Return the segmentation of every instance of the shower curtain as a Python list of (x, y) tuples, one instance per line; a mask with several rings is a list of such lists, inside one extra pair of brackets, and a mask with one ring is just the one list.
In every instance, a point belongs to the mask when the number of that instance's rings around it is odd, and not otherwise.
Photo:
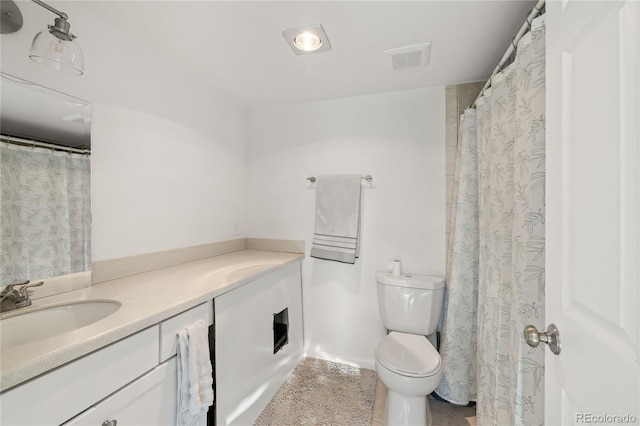
[(479, 231), (478, 204), (478, 163), (476, 121), (476, 111), (469, 109), (461, 116), (450, 227), (450, 250), (449, 257), (450, 265), (447, 276), (447, 288), (443, 311), (443, 322), (441, 326), (441, 344), (440, 351), (443, 364), (443, 378), (435, 392), (439, 396), (455, 404), (465, 405), (476, 400), (476, 360), (478, 265)]
[(1, 240), (0, 277), (2, 285), (26, 279), (40, 279), (89, 270), (91, 266), (90, 191), (90, 156), (42, 148), (21, 146), (1, 141), (0, 146), (0, 233)]
[[(535, 425), (544, 423), (544, 351), (531, 349), (522, 338), (523, 327), (529, 323), (544, 329), (545, 174), (545, 16), (533, 20), (532, 29), (518, 42), (516, 58), (506, 69), (492, 78), (491, 85), (477, 101), (477, 110), (465, 112), (461, 124), (461, 148), (455, 217), (451, 270), (447, 290), (447, 304), (442, 324), (442, 354), (444, 378), (436, 393), (459, 404), (476, 397), (478, 425)], [(475, 192), (465, 182), (471, 182), (465, 171), (474, 162), (478, 166), (476, 202), (471, 202)], [(473, 150), (465, 147), (476, 134), (477, 161)], [(478, 246), (468, 233), (477, 223)], [(466, 321), (470, 312), (477, 309), (475, 320)], [(476, 337), (470, 335), (477, 326)]]

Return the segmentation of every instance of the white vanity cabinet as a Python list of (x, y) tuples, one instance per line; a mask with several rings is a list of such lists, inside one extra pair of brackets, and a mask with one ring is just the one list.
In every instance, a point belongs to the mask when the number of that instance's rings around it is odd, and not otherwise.
[(172, 425), (176, 423), (177, 397), (177, 379), (175, 342), (178, 331), (200, 318), (212, 325), (212, 302), (209, 301), (119, 341), (0, 394), (1, 407), (0, 416), (0, 425), (87, 425), (104, 426)]
[[(215, 329), (216, 419), (219, 426), (230, 424), (251, 425), (303, 356), (301, 281), (301, 262), (289, 260), (272, 268), (265, 268), (265, 263), (257, 263), (253, 255), (249, 263), (229, 266), (223, 275), (211, 275), (227, 281), (214, 299), (189, 308), (185, 311), (113, 343), (0, 393), (0, 425), (20, 426), (25, 425), (109, 426), (172, 425), (176, 423), (177, 403), (176, 336), (180, 330), (200, 319), (210, 326), (214, 323), (214, 302), (215, 306)], [(189, 288), (196, 298), (200, 290)], [(81, 348), (83, 342), (79, 341), (73, 349)]]

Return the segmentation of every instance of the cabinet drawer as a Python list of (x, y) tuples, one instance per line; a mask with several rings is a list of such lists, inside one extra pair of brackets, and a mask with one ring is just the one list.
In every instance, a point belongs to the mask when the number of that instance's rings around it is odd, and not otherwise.
[(140, 426), (147, 425), (151, 426), (172, 425), (176, 423), (177, 405), (177, 365), (175, 357), (160, 365), (124, 388), (65, 424), (65, 426), (101, 426), (106, 421), (116, 421), (118, 426)]
[(1, 395), (2, 407), (0, 423), (6, 425), (42, 425), (61, 424), (158, 365), (158, 326), (153, 326), (72, 362), (10, 390)]
[(182, 329), (200, 319), (204, 320), (207, 325), (213, 324), (213, 306), (212, 301), (208, 301), (180, 314), (166, 320), (160, 323), (160, 362), (163, 362), (176, 354), (177, 346), (177, 335)]

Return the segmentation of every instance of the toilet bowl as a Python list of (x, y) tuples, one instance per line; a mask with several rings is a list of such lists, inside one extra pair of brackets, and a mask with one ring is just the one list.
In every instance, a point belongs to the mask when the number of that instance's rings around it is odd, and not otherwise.
[(431, 425), (431, 419), (427, 397), (438, 385), (442, 377), (441, 356), (426, 337), (435, 332), (442, 307), (444, 291), (444, 278), (436, 276), (411, 274), (395, 275), (391, 272), (379, 271), (376, 275), (379, 307), (382, 321), (389, 332), (375, 348), (375, 368), (381, 381), (388, 387), (386, 425)]
[(386, 424), (391, 425), (431, 425), (431, 418), (426, 396), (436, 389), (442, 377), (442, 369), (439, 355), (436, 350), (424, 336), (391, 331), (378, 345), (375, 352), (375, 368), (380, 379), (388, 387), (387, 412)]

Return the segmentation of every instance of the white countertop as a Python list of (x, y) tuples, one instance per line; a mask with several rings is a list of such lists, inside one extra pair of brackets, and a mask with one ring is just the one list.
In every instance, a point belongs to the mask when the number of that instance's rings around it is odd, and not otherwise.
[(106, 318), (82, 328), (57, 336), (12, 348), (0, 348), (0, 392), (103, 347), (249, 282), (278, 267), (303, 259), (304, 254), (265, 251), (243, 250), (235, 252), (97, 284), (82, 289), (35, 300), (31, 307), (2, 314), (3, 318), (46, 307), (87, 300), (115, 300), (122, 305), (117, 311)]

